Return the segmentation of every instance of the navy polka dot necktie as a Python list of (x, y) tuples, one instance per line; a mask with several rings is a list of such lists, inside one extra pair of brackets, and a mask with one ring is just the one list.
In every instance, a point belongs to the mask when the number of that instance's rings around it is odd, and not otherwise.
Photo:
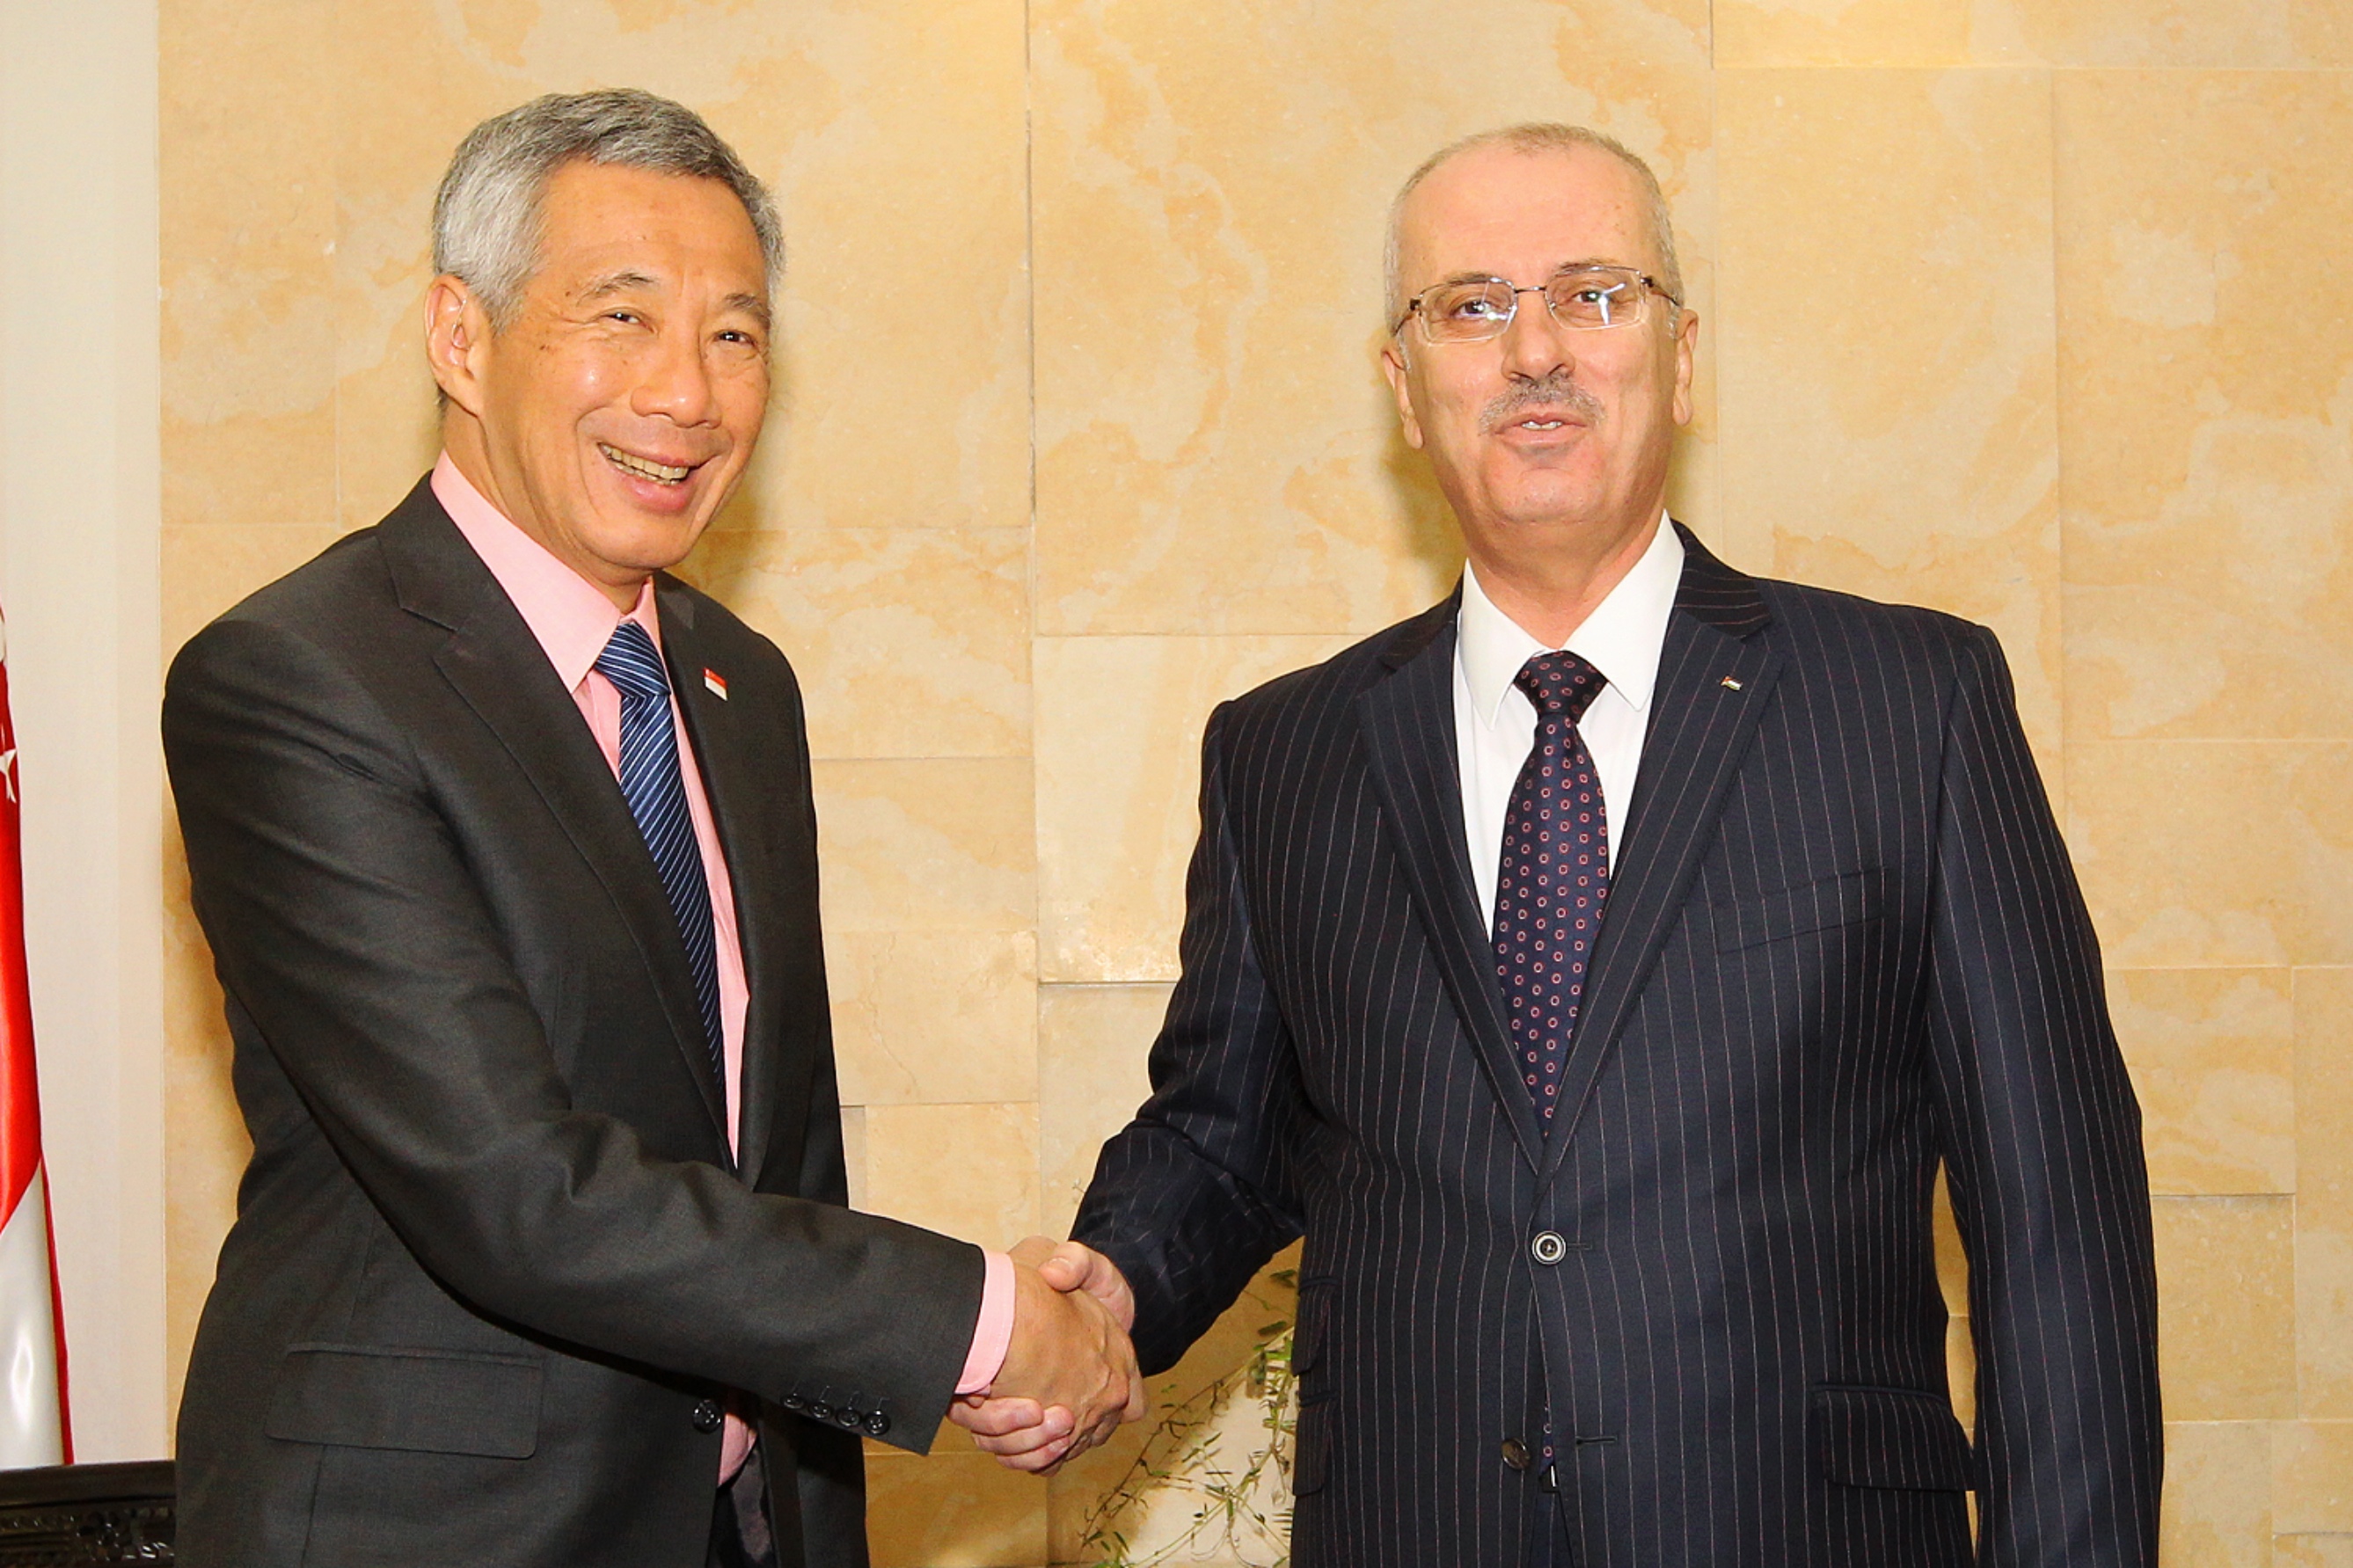
[(680, 929), (693, 981), (714, 1077), (724, 1087), (723, 1039), (719, 1016), (715, 931), (708, 886), (684, 789), (678, 753), (666, 667), (649, 633), (636, 621), (623, 620), (593, 667), (611, 681), (622, 697), (619, 781), (628, 806), (649, 848)]
[(1577, 726), (1606, 682), (1599, 671), (1575, 653), (1557, 651), (1532, 657), (1514, 679), (1537, 710), (1534, 744), (1512, 792), (1505, 819), (1493, 931), (1496, 972), (1505, 999), (1515, 1060), (1548, 1136), (1607, 893), (1607, 822), (1599, 774)]

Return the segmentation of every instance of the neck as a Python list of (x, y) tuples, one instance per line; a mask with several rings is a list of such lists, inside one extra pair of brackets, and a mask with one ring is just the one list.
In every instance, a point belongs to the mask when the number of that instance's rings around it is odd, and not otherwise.
[(498, 478), (480, 421), (452, 402), (443, 414), (442, 446), (459, 472), (505, 519), (603, 594), (625, 614), (635, 608), (649, 574), (613, 575), (611, 569), (591, 570), (564, 541), (554, 537), (529, 508), (515, 505)]
[(1551, 547), (1524, 551), (1500, 551), (1471, 543), (1467, 551), (1482, 588), (1494, 606), (1537, 640), (1551, 647), (1563, 647), (1647, 552), (1662, 522), (1662, 509), (1651, 509), (1644, 524), (1621, 531), (1598, 552), (1577, 552)]

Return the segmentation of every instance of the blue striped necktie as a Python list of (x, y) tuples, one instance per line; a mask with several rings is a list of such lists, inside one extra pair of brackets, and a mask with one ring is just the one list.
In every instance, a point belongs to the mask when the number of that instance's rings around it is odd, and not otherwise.
[(709, 891), (681, 777), (666, 668), (649, 633), (634, 620), (622, 620), (595, 666), (622, 695), (619, 778), (623, 795), (650, 854), (678, 923), (695, 987), (714, 1077), (724, 1090), (723, 1039), (719, 1014), (715, 933)]

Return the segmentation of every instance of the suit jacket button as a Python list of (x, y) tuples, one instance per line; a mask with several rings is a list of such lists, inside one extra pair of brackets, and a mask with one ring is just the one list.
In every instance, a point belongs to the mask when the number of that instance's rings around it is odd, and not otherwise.
[(1501, 1446), (1502, 1458), (1508, 1468), (1515, 1471), (1525, 1471), (1533, 1461), (1531, 1452), (1525, 1443), (1517, 1437), (1505, 1437)]
[(856, 1431), (862, 1426), (862, 1417), (860, 1413), (854, 1409), (847, 1407), (843, 1407), (837, 1410), (834, 1417), (837, 1424), (846, 1429)]
[(806, 1412), (807, 1416), (811, 1420), (822, 1423), (831, 1421), (834, 1414), (832, 1406), (827, 1404), (819, 1402), (810, 1404)]
[(806, 1413), (808, 1407), (807, 1403), (796, 1394), (786, 1395), (782, 1402), (782, 1407), (790, 1414), (799, 1415)]
[(891, 1430), (891, 1422), (887, 1415), (880, 1411), (867, 1414), (863, 1424), (864, 1431), (868, 1436), (878, 1438), (884, 1436)]
[(1538, 1233), (1532, 1240), (1530, 1247), (1531, 1255), (1538, 1264), (1548, 1267), (1558, 1264), (1567, 1254), (1567, 1247), (1564, 1237), (1557, 1231), (1546, 1230)]
[(715, 1400), (704, 1399), (696, 1404), (691, 1415), (691, 1423), (697, 1431), (707, 1434), (717, 1430), (723, 1424), (723, 1413), (720, 1405)]

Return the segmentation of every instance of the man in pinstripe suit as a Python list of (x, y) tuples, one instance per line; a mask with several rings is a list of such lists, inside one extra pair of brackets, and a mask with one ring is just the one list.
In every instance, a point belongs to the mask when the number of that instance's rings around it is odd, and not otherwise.
[[(1427, 454), (1462, 527), (1469, 562), (1457, 594), (1425, 614), (1221, 707), (1208, 723), (1179, 984), (1152, 1057), (1153, 1097), (1105, 1150), (1056, 1278), (1128, 1310), (1146, 1368), (1172, 1363), (1275, 1250), (1302, 1234), (1294, 1561), (1303, 1568), (1681, 1568), (2153, 1563), (2161, 1468), (2150, 1234), (2137, 1108), (2108, 1026), (2095, 940), (2022, 734), (1996, 639), (1954, 618), (1741, 575), (1663, 515), (1672, 432), (1687, 420), (1696, 318), (1682, 306), (1668, 217), (1651, 171), (1616, 143), (1568, 127), (1517, 127), (1447, 149), (1409, 180), (1393, 219), (1388, 372), (1409, 442)], [(1974, 1448), (1951, 1412), (1929, 1215), (1941, 1163), (1969, 1255), (1978, 1419)], [(1012, 1464), (1050, 1465), (1062, 1440), (1034, 1407), (1004, 1401), (956, 1412)], [(1862, 279), (1792, 279), (1791, 310), (1879, 308)]]

